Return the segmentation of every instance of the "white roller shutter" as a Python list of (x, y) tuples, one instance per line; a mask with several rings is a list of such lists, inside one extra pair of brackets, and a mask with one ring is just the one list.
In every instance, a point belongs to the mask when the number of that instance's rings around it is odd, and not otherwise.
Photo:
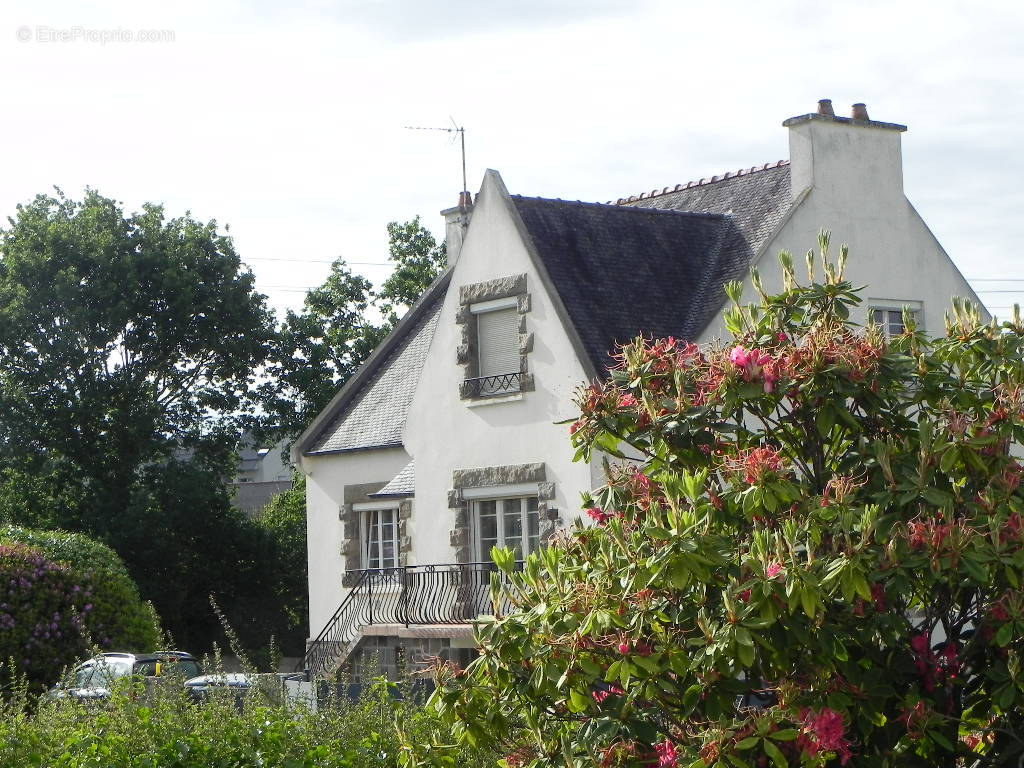
[(477, 314), (477, 331), (479, 350), (479, 377), (487, 377), (519, 372), (520, 368), (520, 361), (518, 345), (518, 311), (514, 308), (508, 308)]

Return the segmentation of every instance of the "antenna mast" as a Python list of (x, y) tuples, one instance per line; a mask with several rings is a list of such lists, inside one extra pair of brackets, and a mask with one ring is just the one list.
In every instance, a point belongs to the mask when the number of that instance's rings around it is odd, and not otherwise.
[(402, 126), (406, 129), (413, 130), (442, 131), (451, 134), (453, 142), (457, 133), (460, 142), (461, 152), (461, 161), (463, 188), (463, 193), (468, 193), (467, 183), (466, 168), (465, 137), (465, 128), (458, 125), (451, 116), (452, 127), (432, 127), (410, 126)]

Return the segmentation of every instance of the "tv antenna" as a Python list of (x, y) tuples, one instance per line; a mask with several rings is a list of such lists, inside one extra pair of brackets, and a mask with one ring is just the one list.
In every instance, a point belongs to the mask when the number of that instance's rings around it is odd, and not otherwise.
[(468, 193), (466, 174), (465, 133), (465, 128), (457, 124), (453, 117), (449, 117), (452, 123), (452, 127), (432, 127), (410, 126), (402, 126), (406, 129), (412, 130), (441, 131), (446, 132), (452, 135), (452, 141), (454, 141), (457, 134), (461, 147), (461, 158), (462, 168), (463, 192)]

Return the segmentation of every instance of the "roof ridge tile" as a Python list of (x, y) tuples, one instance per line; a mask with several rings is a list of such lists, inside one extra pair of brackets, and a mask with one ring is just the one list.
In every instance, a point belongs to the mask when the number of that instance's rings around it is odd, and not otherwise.
[(704, 177), (696, 181), (691, 180), (683, 184), (677, 184), (671, 188), (667, 186), (660, 190), (656, 189), (627, 197), (618, 199), (614, 201), (607, 201), (606, 205), (623, 205), (641, 200), (649, 199), (695, 187), (704, 186), (740, 176), (744, 176), (760, 171), (787, 166), (791, 164), (789, 160), (783, 159), (775, 162), (767, 162), (760, 166), (753, 166), (748, 169), (744, 168), (713, 176), (709, 178)]

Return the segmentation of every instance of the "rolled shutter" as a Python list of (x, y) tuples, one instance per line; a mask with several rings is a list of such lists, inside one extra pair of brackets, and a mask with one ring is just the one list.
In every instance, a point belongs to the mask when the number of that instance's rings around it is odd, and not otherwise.
[(518, 344), (518, 313), (514, 307), (477, 314), (477, 323), (479, 351), (479, 376), (484, 377), (515, 373), (520, 370), (520, 364)]

